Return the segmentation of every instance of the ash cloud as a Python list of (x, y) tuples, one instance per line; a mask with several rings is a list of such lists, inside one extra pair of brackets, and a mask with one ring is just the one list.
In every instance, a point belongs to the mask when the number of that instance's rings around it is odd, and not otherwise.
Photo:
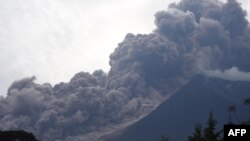
[[(68, 83), (60, 83), (54, 86), (47, 84), (36, 84), (33, 77), (14, 82), (9, 88), (7, 97), (0, 99), (0, 118), (1, 130), (18, 129), (22, 129), (30, 131), (36, 134), (40, 139), (50, 141), (55, 140), (59, 141), (68, 140), (94, 140), (107, 132), (111, 132), (119, 126), (135, 120), (149, 113), (160, 103), (167, 97), (172, 94), (183, 86), (195, 75), (206, 69), (211, 76), (232, 80), (245, 79), (250, 75), (243, 72), (250, 72), (250, 31), (249, 24), (246, 18), (246, 13), (237, 1), (233, 0), (228, 0), (225, 4), (216, 0), (183, 0), (179, 3), (170, 5), (166, 11), (160, 11), (155, 14), (155, 19), (156, 29), (150, 34), (139, 35), (127, 34), (125, 38), (110, 56), (110, 62), (111, 69), (107, 74), (100, 70), (96, 71), (92, 74), (84, 72), (77, 73)], [(217, 70), (228, 70), (223, 72)]]

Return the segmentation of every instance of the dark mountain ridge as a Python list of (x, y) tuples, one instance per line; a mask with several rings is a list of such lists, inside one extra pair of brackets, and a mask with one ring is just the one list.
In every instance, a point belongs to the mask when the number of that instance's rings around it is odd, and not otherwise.
[(150, 114), (138, 122), (129, 127), (124, 131), (115, 137), (111, 135), (106, 137), (106, 141), (155, 141), (159, 140), (162, 134), (169, 136), (171, 141), (182, 141), (187, 140), (188, 135), (192, 134), (195, 124), (199, 121), (203, 126), (206, 122), (208, 117), (209, 112), (213, 111), (215, 118), (218, 122), (217, 129), (223, 129), (224, 124), (228, 123), (229, 119), (228, 107), (231, 105), (236, 105), (236, 111), (237, 119), (233, 115), (232, 121), (236, 123), (239, 122), (236, 120), (244, 120), (250, 117), (250, 113), (248, 109), (243, 105), (243, 100), (248, 97), (250, 97), (250, 82), (238, 82), (206, 77), (200, 75), (195, 77), (184, 87), (179, 91), (164, 102)]

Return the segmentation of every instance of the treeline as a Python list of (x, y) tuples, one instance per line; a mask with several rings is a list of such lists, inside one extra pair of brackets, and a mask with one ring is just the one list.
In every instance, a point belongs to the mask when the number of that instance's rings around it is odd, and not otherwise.
[[(216, 120), (214, 117), (212, 110), (209, 114), (209, 116), (205, 128), (202, 127), (201, 123), (198, 123), (195, 125), (193, 134), (188, 137), (187, 140), (188, 141), (223, 141), (223, 129), (219, 130), (216, 130), (217, 121)], [(236, 109), (235, 105), (231, 105), (228, 109), (229, 115), (229, 120), (228, 124), (236, 124), (249, 125), (250, 123), (250, 119), (246, 120), (247, 121), (242, 121), (238, 119), (235, 113)], [(244, 105), (250, 108), (250, 98), (248, 98), (244, 100)], [(161, 141), (171, 141), (169, 138), (163, 135), (160, 140)], [(232, 118), (234, 118), (238, 120), (237, 123), (233, 123), (232, 120)]]

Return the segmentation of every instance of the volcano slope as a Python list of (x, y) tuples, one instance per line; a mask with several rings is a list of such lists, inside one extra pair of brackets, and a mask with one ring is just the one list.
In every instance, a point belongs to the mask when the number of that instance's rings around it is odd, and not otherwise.
[(243, 105), (244, 98), (250, 98), (250, 82), (236, 82), (215, 78), (211, 78), (199, 75), (191, 80), (188, 84), (179, 91), (164, 102), (155, 110), (150, 114), (136, 123), (124, 130), (116, 136), (111, 136), (113, 135), (106, 136), (106, 141), (156, 141), (160, 139), (161, 135), (165, 135), (169, 137), (171, 141), (180, 141), (187, 140), (187, 137), (193, 133), (194, 127), (197, 122), (201, 123), (204, 127), (208, 118), (209, 112), (213, 111), (215, 118), (218, 122), (217, 126), (217, 130), (223, 129), (223, 125), (229, 123), (229, 115), (228, 110), (229, 106), (234, 105), (236, 106), (236, 115), (232, 117), (232, 122), (239, 123), (238, 120), (243, 121), (250, 118), (250, 109)]

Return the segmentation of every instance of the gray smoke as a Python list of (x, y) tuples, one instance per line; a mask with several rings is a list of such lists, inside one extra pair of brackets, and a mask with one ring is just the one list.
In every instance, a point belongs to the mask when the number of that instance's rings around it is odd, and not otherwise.
[(108, 74), (100, 70), (96, 71), (92, 74), (83, 72), (77, 73), (68, 83), (62, 83), (52, 86), (49, 84), (36, 84), (34, 81), (35, 77), (25, 79), (14, 82), (8, 89), (8, 94), (6, 98), (0, 98), (0, 125), (1, 130), (17, 129), (22, 129), (30, 131), (34, 133), (42, 140), (50, 141), (77, 140), (95, 140), (100, 136), (136, 120), (152, 111), (157, 105), (184, 85), (196, 74), (205, 72), (211, 70), (229, 70), (224, 72), (217, 71), (210, 73), (214, 76), (222, 78), (226, 78), (232, 74), (236, 76), (228, 80), (235, 80), (236, 77), (245, 77), (245, 72), (250, 72), (250, 28), (246, 17), (246, 13), (237, 1), (233, 0), (228, 0), (225, 4), (216, 0), (183, 0), (177, 4), (171, 4), (166, 11), (161, 11), (155, 14), (155, 23), (157, 27), (151, 34), (140, 35), (127, 34), (125, 38), (110, 56), (110, 64), (111, 68)]

